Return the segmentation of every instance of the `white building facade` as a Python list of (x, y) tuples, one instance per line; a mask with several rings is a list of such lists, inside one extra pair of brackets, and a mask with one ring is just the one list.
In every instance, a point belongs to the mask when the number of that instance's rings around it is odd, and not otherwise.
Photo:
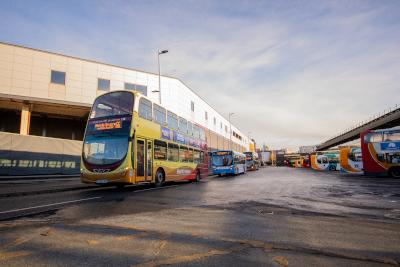
[[(97, 96), (106, 92), (117, 90), (137, 90), (142, 92), (155, 103), (159, 102), (159, 91), (158, 74), (152, 73), (49, 52), (4, 43), (0, 43), (0, 131), (29, 135), (78, 140), (82, 140), (85, 124), (90, 107)], [(207, 138), (209, 149), (226, 149), (231, 148), (240, 151), (249, 151), (251, 140), (232, 123), (232, 142), (230, 147), (230, 125), (228, 120), (177, 78), (161, 76), (161, 98), (162, 106), (184, 118), (210, 129)]]

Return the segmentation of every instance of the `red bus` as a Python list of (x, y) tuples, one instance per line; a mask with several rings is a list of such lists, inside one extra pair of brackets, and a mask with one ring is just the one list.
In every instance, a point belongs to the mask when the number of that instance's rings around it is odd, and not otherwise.
[(396, 127), (391, 129), (371, 130), (361, 133), (360, 137), (361, 141), (362, 157), (363, 161), (364, 173), (368, 175), (389, 175), (395, 177), (400, 177), (400, 128)]

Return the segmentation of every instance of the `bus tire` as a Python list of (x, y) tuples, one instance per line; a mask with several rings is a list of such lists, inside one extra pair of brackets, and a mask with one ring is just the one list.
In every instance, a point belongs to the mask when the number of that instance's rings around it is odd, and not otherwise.
[(200, 182), (201, 178), (201, 175), (199, 170), (197, 170), (196, 173), (195, 180), (196, 182)]
[(156, 187), (160, 187), (164, 184), (165, 180), (165, 174), (164, 170), (160, 168), (160, 169), (157, 170), (155, 178), (155, 185)]
[(390, 176), (396, 178), (400, 178), (400, 168), (396, 167), (393, 168), (392, 167), (389, 171)]

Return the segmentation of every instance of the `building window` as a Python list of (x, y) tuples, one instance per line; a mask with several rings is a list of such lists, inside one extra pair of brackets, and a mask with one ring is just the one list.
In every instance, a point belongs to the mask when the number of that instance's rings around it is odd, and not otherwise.
[(66, 73), (64, 72), (59, 71), (51, 70), (51, 83), (65, 85), (65, 79)]
[(224, 128), (223, 127), (223, 125), (221, 121), (220, 123), (220, 129)]
[(216, 124), (216, 118), (214, 116), (213, 122), (215, 126)]
[(194, 112), (194, 103), (195, 102), (191, 101), (191, 111)]
[(129, 83), (125, 83), (124, 86), (125, 90), (135, 90), (135, 84)]
[(98, 90), (109, 91), (110, 89), (110, 80), (98, 78)]
[(228, 128), (226, 124), (225, 127), (225, 132), (228, 132)]
[(148, 100), (144, 98), (141, 98), (139, 101), (139, 117), (141, 117), (143, 118), (151, 121), (152, 119), (152, 105), (151, 101)]
[(205, 120), (208, 120), (208, 114), (206, 110), (205, 113)]
[(124, 86), (125, 90), (135, 90), (141, 93), (146, 96), (147, 96), (147, 86), (141, 85), (130, 83), (125, 83)]

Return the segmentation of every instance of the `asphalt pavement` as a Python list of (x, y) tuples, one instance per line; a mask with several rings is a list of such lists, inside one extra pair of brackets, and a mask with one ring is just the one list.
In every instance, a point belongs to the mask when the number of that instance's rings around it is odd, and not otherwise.
[(173, 183), (161, 188), (146, 186), (134, 186), (123, 189), (97, 187), (0, 197), (0, 266), (74, 266), (78, 265), (99, 266), (162, 266), (167, 265), (190, 266), (399, 266), (400, 258), (400, 180), (394, 179), (344, 175), (337, 172), (318, 172), (308, 169), (300, 169), (267, 167), (244, 175), (223, 177), (210, 177), (198, 183)]

